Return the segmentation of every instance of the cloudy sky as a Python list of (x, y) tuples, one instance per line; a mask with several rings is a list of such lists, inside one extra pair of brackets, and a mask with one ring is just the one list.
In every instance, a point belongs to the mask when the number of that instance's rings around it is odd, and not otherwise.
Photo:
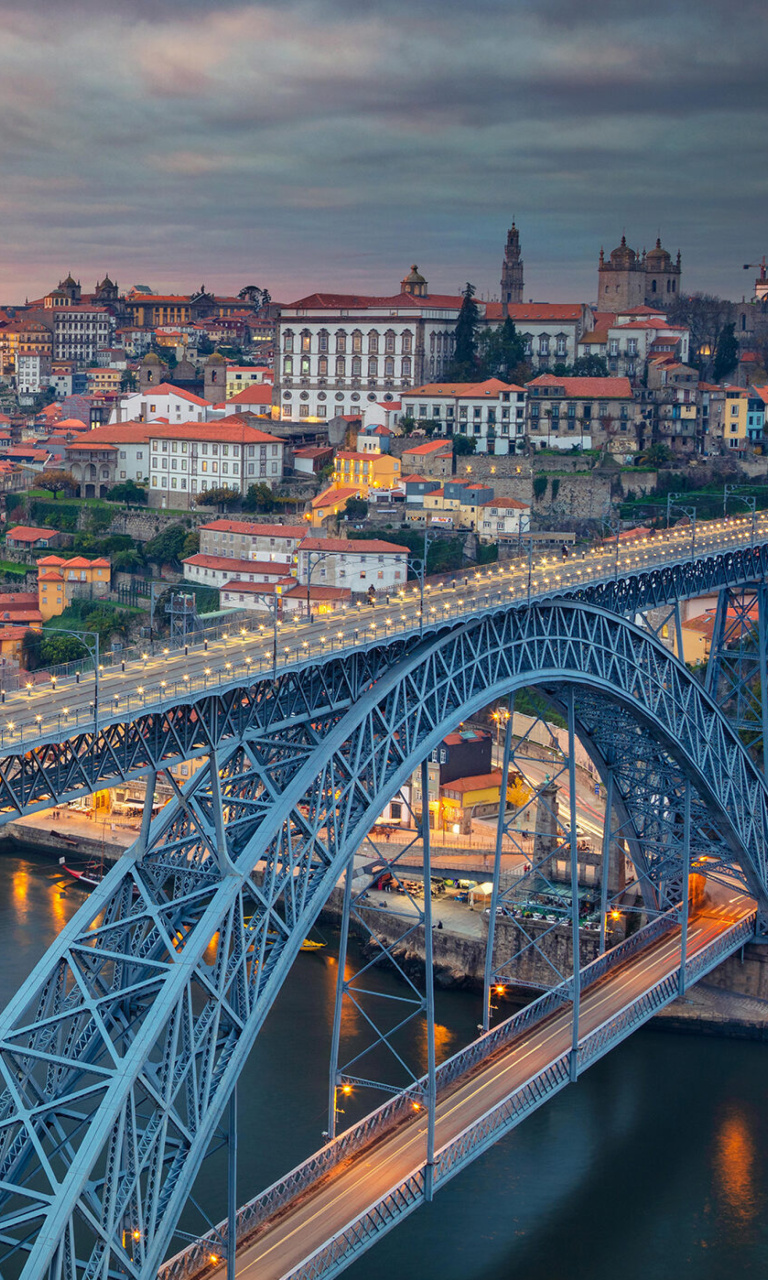
[(513, 213), (521, 229), (528, 298), (595, 299), (595, 263), (601, 243), (609, 251), (624, 232), (635, 247), (651, 246), (656, 236), (684, 257), (684, 287), (741, 296), (754, 273), (741, 268), (768, 252), (765, 145), (768, 105), (765, 0), (578, 0), (220, 0), (0, 0), (0, 302), (39, 295), (70, 270), (89, 287), (106, 270), (125, 288), (138, 281), (159, 289), (207, 286), (224, 292), (257, 282), (285, 302), (316, 288), (391, 292), (414, 261), (436, 289), (452, 291), (469, 278), (483, 295), (497, 293), (504, 238)]

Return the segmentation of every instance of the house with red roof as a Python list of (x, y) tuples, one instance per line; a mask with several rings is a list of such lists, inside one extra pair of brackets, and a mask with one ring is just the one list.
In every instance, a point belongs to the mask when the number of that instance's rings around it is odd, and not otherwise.
[(431, 383), (415, 387), (403, 395), (404, 416), (414, 419), (419, 427), (428, 425), (445, 436), (462, 435), (474, 440), (476, 452), (506, 455), (522, 449), (524, 441), (524, 414), (526, 394), (524, 387), (492, 378), (476, 383)]
[(55, 529), (40, 527), (18, 525), (8, 530), (5, 536), (5, 543), (8, 548), (32, 551), (47, 548), (54, 548), (68, 545), (72, 539), (71, 535), (61, 533)]
[(527, 383), (526, 430), (532, 447), (536, 449), (550, 448), (562, 451), (607, 446), (611, 452), (630, 453), (637, 450), (637, 424), (641, 410), (640, 404), (635, 402), (630, 381), (625, 377), (558, 377), (552, 374), (543, 374)]
[(150, 424), (149, 506), (183, 510), (196, 505), (198, 496), (210, 490), (227, 488), (245, 495), (250, 485), (262, 482), (274, 487), (282, 481), (284, 470), (284, 441), (255, 425), (244, 416), (231, 414), (214, 421), (190, 421), (179, 426), (175, 421), (162, 424)]
[(188, 422), (203, 422), (206, 418), (206, 411), (211, 408), (211, 402), (192, 392), (166, 382), (161, 382), (144, 390), (120, 397), (116, 407), (110, 417), (110, 423), (123, 420), (154, 421), (161, 417), (172, 423), (181, 425)]
[(59, 615), (75, 598), (96, 599), (109, 593), (111, 575), (111, 565), (109, 559), (101, 557), (92, 560), (81, 556), (66, 558), (51, 555), (38, 559), (38, 608), (43, 620)]

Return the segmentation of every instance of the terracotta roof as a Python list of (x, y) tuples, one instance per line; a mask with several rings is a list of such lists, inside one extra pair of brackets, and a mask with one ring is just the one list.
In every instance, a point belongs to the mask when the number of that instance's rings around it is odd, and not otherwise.
[(32, 543), (42, 538), (48, 538), (57, 534), (57, 530), (49, 528), (39, 528), (31, 526), (17, 526), (7, 531), (6, 537), (14, 540)]
[(209, 407), (210, 402), (173, 384), (164, 382), (140, 392), (130, 394), (131, 399), (138, 395), (146, 399), (170, 395), (174, 395), (181, 399), (200, 406)]
[(80, 439), (67, 443), (65, 447), (68, 452), (79, 450), (83, 450), (90, 451), (94, 450), (105, 451), (115, 451), (116, 446), (101, 439), (94, 441), (90, 437), (92, 433), (88, 433), (89, 439)]
[(263, 573), (269, 573), (277, 577), (285, 574), (286, 565), (276, 562), (261, 562), (202, 553), (197, 553), (183, 560), (184, 565), (189, 565), (241, 574), (258, 572)]
[(238, 580), (232, 580), (222, 585), (220, 591), (237, 591), (241, 593), (250, 593), (256, 595), (275, 594), (277, 586), (287, 586), (295, 584), (295, 579), (288, 576), (283, 576), (268, 582), (254, 583)]
[(283, 444), (282, 440), (251, 425), (236, 415), (230, 415), (217, 421), (205, 423), (187, 422), (172, 424), (151, 424), (150, 439), (159, 438), (206, 441), (218, 441), (243, 444), (264, 443)]
[(500, 787), (502, 779), (501, 770), (488, 773), (454, 780), (443, 785), (443, 791), (455, 791), (461, 794), (494, 787)]
[[(11, 606), (22, 608), (32, 606), (37, 607), (37, 592), (5, 592), (0, 594), (0, 608), (4, 610)], [(38, 560), (38, 564), (43, 562)]]
[(350, 498), (358, 496), (358, 488), (343, 487), (343, 488), (325, 490), (325, 491), (312, 500), (311, 505), (313, 509), (329, 506), (342, 505)]
[(475, 383), (438, 383), (426, 384), (413, 388), (407, 395), (428, 395), (434, 397), (445, 395), (457, 398), (495, 397), (503, 391), (508, 391), (524, 393), (524, 388), (515, 384), (509, 384), (494, 378)]
[(351, 552), (355, 554), (367, 554), (396, 553), (408, 555), (410, 551), (407, 547), (377, 539), (334, 539), (305, 537), (298, 550), (306, 551)]
[[(150, 438), (151, 431), (150, 424), (133, 420), (128, 420), (119, 423), (107, 424), (88, 431), (87, 435), (67, 447), (99, 447), (103, 444), (124, 444), (147, 443)], [(56, 423), (57, 433), (63, 424)]]
[(485, 303), (485, 314), (488, 319), (502, 319), (508, 316), (516, 323), (527, 320), (532, 321), (581, 320), (584, 307), (581, 304), (553, 303), (521, 303), (517, 304)]
[(431, 477), (426, 477), (417, 473), (413, 473), (405, 476), (401, 476), (400, 483), (415, 483), (420, 482), (429, 483), (433, 483), (437, 486), (440, 482)]
[[(428, 294), (421, 297), (402, 292), (396, 295), (383, 296), (351, 295), (318, 292), (295, 301), (284, 308), (284, 312), (296, 309), (334, 310), (340, 308), (356, 310), (405, 309), (419, 310), (435, 307), (447, 307), (460, 309), (463, 299), (461, 295)], [(488, 304), (478, 303), (481, 307)]]
[(64, 576), (58, 570), (50, 569), (41, 574), (38, 574), (38, 582), (57, 582), (64, 583)]
[(220, 531), (237, 533), (255, 536), (282, 537), (300, 540), (306, 533), (305, 525), (291, 525), (261, 524), (254, 522), (235, 521), (226, 519), (219, 519), (199, 526), (200, 531)]
[(331, 445), (325, 446), (308, 446), (294, 451), (294, 458), (298, 457), (302, 458), (311, 459), (327, 454), (332, 454), (333, 451)]
[(442, 439), (435, 441), (428, 441), (418, 445), (409, 448), (403, 451), (403, 456), (408, 455), (426, 456), (436, 454), (440, 452), (445, 452), (448, 457), (452, 451), (451, 443)]
[[(310, 599), (325, 600), (344, 600), (351, 599), (351, 589), (337, 587), (312, 584), (310, 588)], [(307, 596), (307, 586), (303, 584), (297, 584), (284, 594), (284, 598), (298, 598)]]
[(226, 404), (248, 404), (271, 405), (273, 397), (273, 385), (265, 383), (254, 383), (230, 397)]
[(524, 503), (509, 497), (498, 497), (490, 500), (482, 505), (486, 508), (493, 508), (523, 510), (529, 510), (529, 504)]
[(15, 626), (11, 625), (0, 628), (0, 643), (5, 642), (22, 639), (28, 630), (28, 626)]
[(562, 387), (566, 396), (574, 396), (599, 399), (622, 398), (632, 398), (632, 388), (628, 378), (620, 377), (567, 377), (561, 378), (549, 373), (538, 376), (527, 384), (528, 391), (532, 387), (547, 388)]

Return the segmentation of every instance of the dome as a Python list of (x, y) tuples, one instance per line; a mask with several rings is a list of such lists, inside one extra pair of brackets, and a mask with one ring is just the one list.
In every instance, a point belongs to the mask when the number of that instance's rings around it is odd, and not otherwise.
[(226, 364), (227, 362), (225, 357), (218, 351), (214, 351), (206, 360), (206, 364), (216, 363), (221, 364)]
[(627, 246), (626, 237), (622, 236), (620, 245), (611, 252), (610, 257), (611, 265), (619, 269), (625, 269), (635, 267), (637, 260), (637, 255), (634, 250)]
[(71, 288), (77, 288), (77, 283), (73, 278), (70, 273), (67, 277), (59, 286), (60, 289)]
[(143, 361), (144, 364), (161, 364), (162, 362), (159, 357), (155, 352), (149, 352), (144, 356)]
[(107, 274), (101, 283), (97, 287), (102, 290), (107, 289), (111, 289), (115, 288), (115, 284), (114, 284)]
[(426, 284), (426, 279), (419, 272), (416, 264), (413, 264), (409, 275), (405, 277), (403, 284)]
[(657, 238), (654, 249), (648, 252), (646, 256), (646, 264), (652, 264), (652, 269), (659, 270), (663, 270), (671, 265), (671, 256), (666, 250), (662, 248), (660, 239)]

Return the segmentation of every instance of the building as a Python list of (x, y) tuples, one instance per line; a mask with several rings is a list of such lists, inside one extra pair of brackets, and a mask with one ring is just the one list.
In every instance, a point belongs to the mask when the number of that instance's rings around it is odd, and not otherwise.
[(399, 483), (401, 472), (401, 460), (387, 453), (375, 453), (351, 451), (338, 451), (334, 458), (332, 484), (334, 488), (358, 488), (361, 497), (367, 498), (369, 490), (376, 489), (390, 490)]
[(486, 325), (497, 327), (508, 318), (512, 320), (524, 343), (525, 358), (535, 371), (543, 372), (559, 364), (572, 364), (576, 357), (578, 344), (584, 334), (594, 328), (594, 313), (587, 304), (556, 303), (523, 303), (513, 304), (488, 302), (481, 304), (480, 310)]
[(488, 502), (494, 498), (494, 490), (488, 486), (464, 480), (447, 480), (442, 488), (423, 494), (423, 509), (428, 524), (448, 524), (473, 530), (478, 529), (479, 511)]
[(687, 363), (690, 355), (690, 331), (683, 326), (670, 326), (658, 304), (654, 309), (643, 305), (630, 312), (617, 315), (613, 321), (604, 320), (590, 333), (583, 336), (578, 346), (579, 356), (595, 355), (604, 358), (610, 374), (629, 377), (633, 382), (639, 382), (646, 371), (648, 360), (661, 357), (673, 358), (682, 363)]
[(8, 530), (5, 537), (5, 543), (8, 548), (33, 551), (40, 549), (65, 545), (69, 537), (53, 529), (18, 525)]
[(631, 384), (627, 378), (558, 377), (546, 373), (527, 383), (527, 434), (532, 448), (567, 450), (607, 446), (610, 451), (631, 452), (637, 449), (636, 421), (640, 414), (640, 406), (635, 404)]
[(267, 562), (291, 566), (299, 544), (306, 535), (306, 525), (261, 524), (253, 522), (219, 519), (199, 526), (200, 553), (233, 559)]
[[(649, 422), (653, 441), (667, 445), (675, 454), (706, 451), (704, 444), (704, 424), (701, 412), (701, 397), (698, 390), (699, 375), (695, 368), (681, 364), (670, 358), (659, 357), (648, 363), (646, 401), (641, 425)], [(646, 447), (645, 432), (639, 446)]]
[(483, 504), (476, 521), (476, 531), (482, 539), (494, 542), (517, 541), (521, 535), (530, 532), (530, 506), (510, 497), (494, 497)]
[(598, 310), (617, 312), (644, 305), (670, 307), (677, 301), (681, 291), (681, 256), (678, 250), (676, 264), (657, 238), (655, 249), (641, 255), (627, 245), (626, 237), (622, 236), (620, 245), (611, 252), (607, 260), (601, 247), (598, 270)]
[(453, 464), (452, 446), (444, 440), (429, 440), (404, 449), (401, 456), (402, 471), (408, 473), (417, 473), (427, 478), (442, 479), (451, 477)]
[(500, 296), (502, 304), (522, 304), (524, 291), (523, 262), (520, 251), (519, 232), (514, 222), (508, 232), (502, 269), (500, 288)]
[(357, 595), (369, 593), (372, 587), (376, 593), (397, 591), (406, 585), (409, 552), (407, 547), (377, 539), (329, 539), (305, 537), (298, 550), (296, 575), (299, 582), (305, 586), (310, 581), (314, 584), (347, 588)]
[(211, 402), (192, 392), (166, 382), (162, 382), (149, 389), (124, 396), (110, 421), (120, 421), (125, 420), (146, 422), (163, 419), (169, 423), (178, 424), (189, 422), (204, 422), (207, 415), (206, 411), (211, 408)]
[[(461, 434), (475, 440), (476, 452), (504, 455), (524, 449), (526, 388), (490, 378), (479, 383), (428, 384), (404, 394), (405, 414), (422, 424), (428, 421), (444, 435)], [(417, 459), (408, 457), (409, 467)]]
[(317, 476), (327, 467), (333, 467), (333, 449), (329, 446), (314, 445), (293, 450), (293, 464), (294, 470), (298, 475)]
[(16, 385), (19, 396), (34, 396), (47, 387), (50, 382), (51, 362), (49, 357), (33, 354), (18, 353), (16, 359)]
[(18, 592), (14, 593), (0, 593), (0, 627), (7, 624), (28, 627), (39, 628), (42, 623), (43, 619), (39, 606), (37, 592)]
[(16, 377), (18, 386), (21, 358), (36, 358), (38, 371), (49, 369), (53, 351), (53, 341), (50, 326), (27, 315), (0, 325), (0, 376), (11, 378)]
[(225, 394), (227, 401), (251, 386), (268, 384), (271, 388), (273, 380), (273, 370), (265, 366), (247, 366), (227, 365), (225, 372)]
[(309, 507), (305, 514), (305, 518), (312, 528), (322, 528), (327, 520), (333, 519), (343, 512), (349, 499), (360, 497), (360, 486), (344, 488), (329, 488), (311, 500)]
[(743, 454), (749, 442), (748, 423), (750, 401), (754, 399), (748, 390), (734, 386), (725, 386), (725, 409), (723, 442), (727, 451)]
[(180, 427), (176, 424), (151, 424), (149, 505), (182, 509), (194, 505), (197, 495), (210, 489), (227, 488), (246, 494), (249, 486), (260, 481), (274, 487), (283, 479), (284, 441), (251, 425), (235, 414), (212, 423), (190, 422)]
[(64, 307), (57, 307), (50, 312), (53, 328), (53, 355), (55, 359), (72, 360), (82, 368), (95, 364), (97, 351), (113, 346), (114, 330), (114, 318), (105, 307), (89, 305), (72, 305)]
[(44, 621), (53, 616), (58, 616), (76, 598), (99, 598), (109, 593), (111, 573), (110, 561), (104, 557), (90, 560), (80, 556), (69, 559), (48, 555), (38, 560), (38, 608)]
[(142, 484), (149, 483), (150, 429), (147, 423), (128, 421), (98, 427), (91, 431), (85, 431), (65, 445), (65, 458), (67, 467), (79, 483), (79, 497), (103, 496), (111, 485), (129, 480)]
[(250, 384), (229, 394), (229, 383), (227, 387), (228, 393), (227, 400), (222, 407), (229, 413), (246, 411), (262, 416), (272, 417), (273, 388), (271, 382), (255, 381)]
[(184, 559), (184, 580), (221, 590), (230, 582), (243, 583), (242, 591), (257, 586), (268, 588), (271, 593), (275, 584), (294, 585), (296, 580), (292, 570), (292, 566), (279, 561), (244, 559), (221, 555), (213, 555), (200, 552)]

